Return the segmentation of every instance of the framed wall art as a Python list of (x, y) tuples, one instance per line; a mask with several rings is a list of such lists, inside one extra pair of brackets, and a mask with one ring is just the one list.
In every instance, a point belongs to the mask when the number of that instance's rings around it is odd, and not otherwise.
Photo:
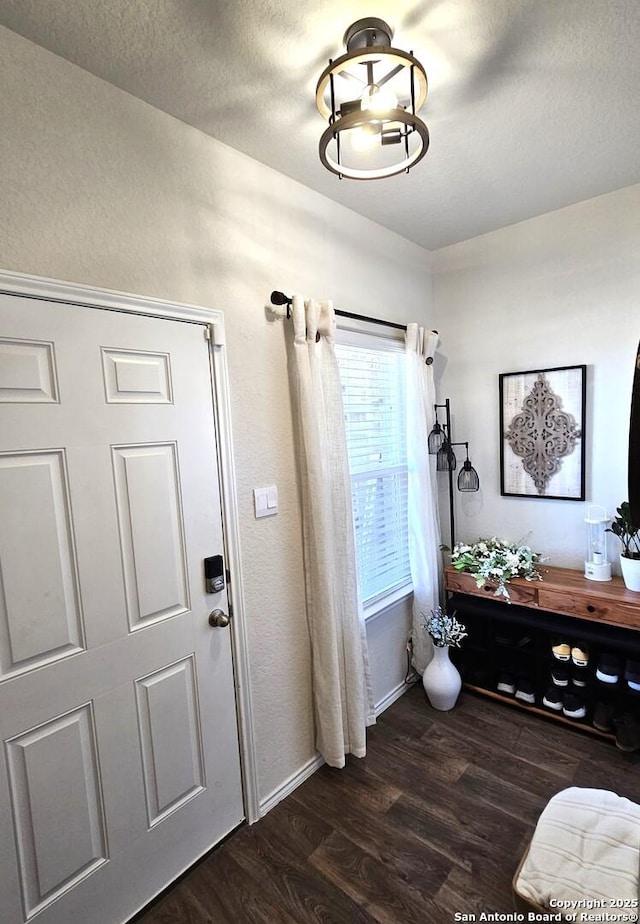
[(501, 495), (506, 496), (584, 501), (585, 497), (585, 433), (586, 365), (579, 365), (504, 374), (499, 374)]

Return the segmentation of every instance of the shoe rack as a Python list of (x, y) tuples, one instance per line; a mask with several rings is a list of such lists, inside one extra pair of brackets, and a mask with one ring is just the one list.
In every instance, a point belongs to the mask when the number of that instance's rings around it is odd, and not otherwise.
[(512, 603), (495, 596), (495, 586), (488, 583), (478, 587), (473, 576), (445, 567), (446, 609), (466, 625), (468, 634), (460, 649), (452, 649), (452, 659), (461, 672), (466, 689), (615, 742), (624, 750), (640, 750), (640, 734), (629, 734), (635, 722), (640, 730), (640, 593), (629, 592), (620, 578), (601, 583), (587, 580), (581, 572), (555, 568), (544, 569), (542, 582), (513, 581), (509, 585)]

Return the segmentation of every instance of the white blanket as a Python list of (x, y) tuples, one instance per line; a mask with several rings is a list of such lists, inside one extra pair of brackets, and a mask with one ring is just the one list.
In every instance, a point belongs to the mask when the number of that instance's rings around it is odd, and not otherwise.
[[(583, 899), (637, 901), (640, 851), (640, 805), (606, 790), (571, 787), (560, 792), (552, 798), (540, 816), (529, 850), (516, 884), (516, 890), (521, 896), (551, 909), (550, 900), (573, 901)], [(633, 907), (628, 906), (621, 910), (634, 911)]]

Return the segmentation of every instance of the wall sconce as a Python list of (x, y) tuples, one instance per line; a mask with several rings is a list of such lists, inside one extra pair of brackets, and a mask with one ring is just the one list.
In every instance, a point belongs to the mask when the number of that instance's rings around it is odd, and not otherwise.
[(427, 96), (427, 77), (423, 65), (410, 53), (391, 47), (393, 32), (387, 23), (380, 19), (369, 17), (357, 21), (348, 28), (343, 39), (347, 53), (330, 62), (319, 78), (316, 90), (316, 104), (321, 116), (329, 123), (319, 142), (319, 158), (326, 168), (341, 177), (363, 180), (385, 178), (407, 171), (421, 160), (429, 147), (429, 133), (426, 125), (417, 115)]
[[(466, 457), (457, 479), (457, 486), (459, 491), (465, 493), (478, 491), (480, 486), (479, 477), (469, 458), (468, 442), (454, 442), (452, 438), (450, 408), (449, 399), (445, 399), (445, 403), (440, 405), (434, 405), (436, 420), (433, 428), (428, 438), (428, 448), (429, 454), (436, 455), (436, 471), (448, 471), (449, 481), (450, 527), (450, 540), (452, 549), (455, 543), (455, 527), (453, 481), (453, 473), (458, 465), (453, 446), (465, 446)], [(441, 425), (438, 420), (438, 408), (445, 408), (446, 422)]]

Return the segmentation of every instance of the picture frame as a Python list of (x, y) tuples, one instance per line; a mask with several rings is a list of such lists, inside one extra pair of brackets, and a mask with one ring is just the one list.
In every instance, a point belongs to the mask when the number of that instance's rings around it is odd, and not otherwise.
[(568, 366), (499, 374), (500, 450), (500, 488), (502, 496), (544, 499), (585, 501), (586, 365)]

